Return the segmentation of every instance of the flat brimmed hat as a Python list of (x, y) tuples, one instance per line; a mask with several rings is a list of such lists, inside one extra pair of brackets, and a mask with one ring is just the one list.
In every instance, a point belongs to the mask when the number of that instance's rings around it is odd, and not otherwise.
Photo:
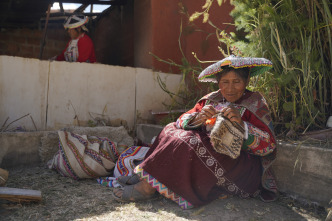
[(69, 16), (64, 23), (64, 28), (67, 29), (71, 29), (80, 27), (87, 23), (89, 19), (87, 16), (81, 15), (71, 15), (73, 16)]
[(232, 55), (230, 56), (225, 58), (209, 66), (201, 72), (198, 78), (199, 81), (204, 82), (213, 82), (217, 83), (216, 74), (222, 71), (224, 66), (227, 66), (232, 67), (236, 69), (239, 68), (243, 68), (247, 67), (250, 68), (250, 76), (256, 76), (265, 72), (272, 68), (272, 63), (270, 60), (263, 58), (241, 57), (239, 57)]

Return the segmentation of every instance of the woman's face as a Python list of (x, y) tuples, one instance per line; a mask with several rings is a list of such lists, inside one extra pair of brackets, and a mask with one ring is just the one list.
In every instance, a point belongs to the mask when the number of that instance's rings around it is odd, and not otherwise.
[(77, 39), (78, 38), (80, 34), (78, 30), (74, 28), (70, 29), (67, 30), (67, 31), (71, 39)]
[(247, 79), (246, 80), (237, 75), (234, 71), (230, 71), (222, 76), (218, 84), (221, 91), (221, 93), (227, 101), (232, 102), (232, 103), (237, 101), (243, 94), (249, 82), (249, 78)]

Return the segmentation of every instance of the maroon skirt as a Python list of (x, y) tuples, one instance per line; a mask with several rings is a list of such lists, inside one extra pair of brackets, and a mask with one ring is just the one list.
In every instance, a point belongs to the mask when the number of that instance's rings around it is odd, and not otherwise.
[(185, 130), (176, 128), (175, 123), (171, 123), (164, 128), (157, 138), (143, 161), (140, 165), (144, 170), (160, 182), (195, 206), (200, 206), (208, 203), (216, 199), (222, 194), (227, 194), (238, 195), (244, 198), (259, 195), (261, 184), (262, 168), (259, 156), (250, 155), (243, 151), (237, 159), (233, 159), (225, 155), (216, 152), (211, 145), (209, 137), (206, 132), (195, 130)]

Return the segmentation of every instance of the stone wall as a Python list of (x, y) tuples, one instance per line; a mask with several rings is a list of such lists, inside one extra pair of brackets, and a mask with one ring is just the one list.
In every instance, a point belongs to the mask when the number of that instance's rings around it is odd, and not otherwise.
[[(18, 28), (16, 29), (1, 29), (0, 34), (0, 55), (6, 55), (23, 57), (30, 58), (39, 58), (41, 42), (43, 38), (43, 29), (36, 29)], [(48, 59), (56, 55), (60, 54), (65, 47), (69, 39), (65, 31), (62, 26), (56, 26), (58, 27), (49, 28), (47, 32), (47, 36), (44, 47), (42, 59)]]

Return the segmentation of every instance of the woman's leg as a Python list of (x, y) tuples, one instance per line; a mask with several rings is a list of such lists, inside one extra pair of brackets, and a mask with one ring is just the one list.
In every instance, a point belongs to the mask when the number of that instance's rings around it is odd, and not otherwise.
[[(145, 180), (143, 180), (138, 183), (134, 185), (133, 184), (134, 191), (136, 191), (140, 193), (143, 196), (147, 198), (154, 195), (156, 191), (156, 189), (155, 189), (148, 184)], [(124, 194), (125, 188), (115, 188), (113, 191), (113, 192), (115, 195), (117, 197), (121, 199), (123, 194)], [(136, 199), (132, 197), (128, 200), (131, 201), (135, 201)]]

